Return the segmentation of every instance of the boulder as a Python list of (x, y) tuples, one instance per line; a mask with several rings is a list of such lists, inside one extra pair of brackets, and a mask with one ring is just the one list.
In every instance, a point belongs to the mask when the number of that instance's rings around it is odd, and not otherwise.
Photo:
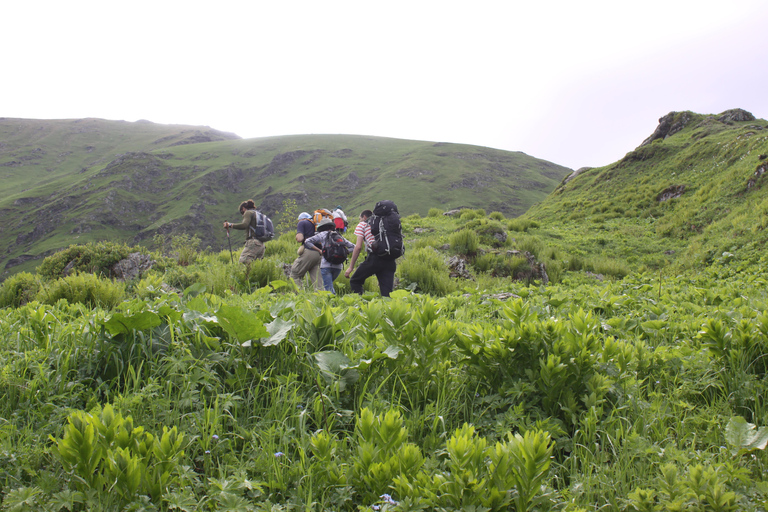
[(141, 276), (145, 272), (150, 269), (156, 263), (149, 255), (135, 252), (128, 255), (128, 257), (116, 263), (111, 269), (111, 271), (115, 278), (125, 281), (134, 279)]

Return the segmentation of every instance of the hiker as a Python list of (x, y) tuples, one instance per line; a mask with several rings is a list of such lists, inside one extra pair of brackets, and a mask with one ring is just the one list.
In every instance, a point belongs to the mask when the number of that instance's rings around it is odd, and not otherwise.
[[(335, 231), (335, 223), (330, 219), (324, 219), (317, 225), (317, 233), (304, 242), (305, 252), (316, 252), (323, 256), (320, 265), (320, 271), (325, 290), (335, 294), (333, 283), (341, 272), (347, 255), (355, 246)], [(332, 252), (335, 248), (337, 252)]]
[(239, 212), (243, 217), (242, 222), (235, 224), (228, 222), (224, 222), (224, 228), (228, 230), (231, 228), (241, 230), (247, 230), (246, 240), (244, 248), (238, 262), (248, 265), (255, 259), (262, 259), (265, 251), (264, 242), (272, 239), (274, 232), (271, 220), (266, 216), (256, 210), (254, 200), (250, 199), (241, 203), (239, 207)]
[[(396, 205), (392, 201), (384, 200), (377, 203), (372, 212), (368, 210), (361, 213), (360, 222), (354, 232), (358, 237), (356, 245), (358, 256), (363, 242), (366, 247), (367, 257), (350, 279), (350, 285), (353, 292), (363, 294), (365, 280), (372, 275), (376, 275), (382, 297), (389, 297), (394, 287), (394, 279), (396, 268), (396, 259), (404, 254), (405, 250), (403, 240), (399, 213)], [(349, 275), (353, 269), (356, 259), (353, 250), (353, 260), (345, 275)]]
[(347, 229), (348, 223), (347, 217), (341, 207), (337, 205), (332, 213), (334, 222), (336, 227), (336, 231), (341, 234), (345, 233)]
[(313, 250), (305, 250), (304, 242), (308, 239), (315, 235), (315, 227), (312, 221), (312, 215), (306, 212), (302, 212), (298, 217), (298, 221), (295, 238), (300, 245), (297, 251), (298, 256), (294, 261), (291, 267), (290, 276), (301, 290), (303, 276), (308, 273), (310, 277), (311, 284), (316, 291), (322, 290), (322, 282), (318, 277), (321, 262), (322, 258), (321, 254)]

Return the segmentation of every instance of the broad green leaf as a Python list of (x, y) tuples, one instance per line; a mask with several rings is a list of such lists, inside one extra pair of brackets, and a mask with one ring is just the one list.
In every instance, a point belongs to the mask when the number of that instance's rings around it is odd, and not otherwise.
[(408, 290), (404, 290), (400, 289), (401, 290), (396, 290), (391, 292), (390, 295), (391, 298), (405, 298), (411, 295), (412, 294)]
[(269, 333), (260, 319), (251, 311), (242, 308), (231, 306), (223, 305), (216, 311), (216, 316), (221, 326), (229, 335), (242, 343), (269, 336)]
[(757, 449), (764, 450), (768, 444), (768, 427), (762, 427), (758, 428), (753, 424), (749, 423), (742, 417), (737, 416), (730, 419), (726, 429), (725, 437), (732, 449), (734, 455), (747, 453)]
[(162, 320), (157, 313), (150, 311), (141, 311), (141, 312), (130, 314), (125, 314), (120, 312), (116, 312), (111, 315), (109, 319), (104, 322), (104, 326), (110, 333), (114, 335), (122, 333), (125, 334), (135, 330), (141, 331), (148, 330), (161, 325)]
[(200, 283), (195, 283), (186, 288), (182, 294), (186, 297), (196, 297), (206, 291), (206, 286)]
[[(286, 321), (281, 318), (278, 318), (265, 326), (270, 336), (261, 342), (263, 346), (271, 346), (279, 344), (288, 334), (295, 325), (293, 322)], [(243, 346), (250, 346), (248, 344)]]
[(347, 385), (355, 384), (359, 377), (359, 372), (355, 369), (350, 367), (351, 363), (347, 356), (340, 352), (336, 351), (317, 352), (314, 356), (319, 368), (327, 383), (338, 382), (340, 391), (344, 391)]

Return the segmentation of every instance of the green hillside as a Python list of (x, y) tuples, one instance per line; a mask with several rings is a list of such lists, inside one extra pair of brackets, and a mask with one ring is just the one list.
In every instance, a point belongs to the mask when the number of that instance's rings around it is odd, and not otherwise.
[(32, 267), (41, 257), (71, 244), (107, 239), (139, 244), (159, 234), (191, 233), (201, 238), (203, 246), (221, 249), (227, 243), (220, 225), (225, 220), (237, 220), (237, 204), (252, 197), (260, 208), (279, 222), (285, 200), (294, 200), (301, 211), (340, 204), (352, 215), (384, 198), (396, 200), (402, 214), (426, 214), (430, 207), (450, 208), (464, 206), (502, 212), (508, 216), (519, 216), (535, 203), (544, 199), (571, 170), (524, 154), (474, 146), (360, 136), (326, 135), (275, 137), (245, 140), (204, 127), (166, 126), (145, 122), (129, 123), (91, 119), (52, 121), (0, 119), (0, 167), (5, 185), (0, 200), (0, 239), (6, 249), (0, 258), (3, 269), (16, 271)]
[(768, 234), (768, 200), (765, 171), (768, 167), (768, 123), (742, 110), (737, 109), (716, 115), (703, 115), (690, 112), (673, 112), (661, 118), (659, 127), (643, 144), (619, 161), (604, 167), (580, 170), (565, 179), (547, 199), (531, 208), (520, 220), (537, 222), (542, 228), (531, 231), (550, 244), (563, 248), (576, 257), (601, 255), (621, 262), (633, 270), (657, 269), (671, 264), (676, 269), (699, 267), (725, 257), (747, 262), (761, 257)]

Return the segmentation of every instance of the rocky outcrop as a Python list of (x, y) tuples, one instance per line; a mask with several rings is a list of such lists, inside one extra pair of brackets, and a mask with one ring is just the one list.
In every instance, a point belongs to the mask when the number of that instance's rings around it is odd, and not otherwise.
[(755, 116), (749, 112), (739, 108), (725, 111), (718, 115), (717, 120), (721, 122), (727, 123), (732, 122), (739, 122), (752, 121), (756, 120)]
[(640, 147), (648, 145), (656, 140), (668, 137), (682, 130), (693, 118), (692, 114), (688, 112), (675, 112), (673, 111), (659, 119), (659, 124), (651, 136), (644, 140), (640, 146)]

